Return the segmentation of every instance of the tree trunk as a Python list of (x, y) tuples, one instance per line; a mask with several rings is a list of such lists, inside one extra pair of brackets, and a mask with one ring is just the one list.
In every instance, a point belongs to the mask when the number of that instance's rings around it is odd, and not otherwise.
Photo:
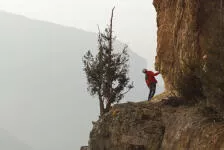
[(104, 114), (105, 110), (104, 111), (104, 106), (102, 98), (103, 97), (99, 95), (99, 99), (100, 111), (100, 116)]
[(106, 113), (110, 111), (111, 107), (111, 101), (109, 100), (106, 106), (104, 113)]
[(115, 6), (112, 10), (111, 18), (110, 22), (110, 26), (109, 33), (110, 33), (109, 38), (109, 47), (110, 51), (112, 51), (112, 47), (113, 37), (113, 19)]
[[(112, 46), (113, 42), (113, 19), (115, 6), (112, 10), (110, 22), (109, 35), (109, 42), (108, 40), (109, 44), (109, 62), (108, 64), (110, 69), (112, 61), (112, 56), (111, 54), (113, 50), (113, 44)], [(108, 85), (108, 97), (107, 95), (108, 102), (106, 106), (105, 111), (108, 112), (110, 108), (111, 103), (112, 89), (112, 79), (110, 75), (111, 74), (110, 70), (111, 72), (111, 69), (107, 70), (109, 71), (108, 74), (108, 78), (107, 80), (109, 84)]]

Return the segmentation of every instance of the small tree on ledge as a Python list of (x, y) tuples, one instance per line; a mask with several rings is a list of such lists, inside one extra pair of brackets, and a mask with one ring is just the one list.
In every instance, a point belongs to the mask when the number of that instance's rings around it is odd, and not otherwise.
[(106, 27), (104, 34), (99, 31), (98, 36), (98, 54), (94, 57), (90, 50), (85, 54), (83, 58), (84, 68), (87, 78), (88, 86), (88, 90), (92, 96), (97, 95), (99, 99), (100, 109), (100, 115), (102, 115), (110, 110), (112, 104), (116, 102), (118, 103), (131, 88), (133, 88), (133, 84), (130, 84), (130, 79), (128, 76), (129, 64), (128, 66), (129, 56), (127, 50), (127, 46), (123, 47), (122, 51), (115, 53), (114, 50), (113, 43), (115, 39), (113, 36), (113, 15), (114, 9), (113, 7), (111, 16), (110, 25), (107, 29)]

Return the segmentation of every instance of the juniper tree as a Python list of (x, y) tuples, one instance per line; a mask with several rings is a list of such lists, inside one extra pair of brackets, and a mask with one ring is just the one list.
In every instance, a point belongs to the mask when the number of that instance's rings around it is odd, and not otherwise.
[(113, 17), (114, 9), (113, 7), (110, 21), (110, 25), (105, 29), (104, 33), (101, 33), (99, 28), (98, 39), (98, 52), (95, 57), (90, 50), (84, 55), (83, 60), (84, 66), (84, 70), (86, 74), (88, 86), (88, 90), (92, 96), (97, 95), (99, 100), (100, 108), (100, 113), (101, 115), (109, 111), (113, 103), (118, 103), (131, 88), (133, 88), (133, 83), (130, 84), (130, 78), (128, 77), (129, 65), (128, 66), (129, 57), (127, 49), (127, 46), (124, 46), (120, 52), (116, 49), (116, 53), (113, 45), (115, 38), (113, 35)]

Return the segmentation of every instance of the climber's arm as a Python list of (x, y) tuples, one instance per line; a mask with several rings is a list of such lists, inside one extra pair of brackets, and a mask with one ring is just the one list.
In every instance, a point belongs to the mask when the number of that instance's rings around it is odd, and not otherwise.
[(158, 72), (153, 74), (155, 75), (153, 76), (156, 76), (161, 73)]

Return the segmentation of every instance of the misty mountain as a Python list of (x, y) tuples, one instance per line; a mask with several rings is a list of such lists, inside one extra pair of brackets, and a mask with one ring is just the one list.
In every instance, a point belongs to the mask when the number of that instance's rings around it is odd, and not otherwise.
[(31, 150), (31, 148), (27, 145), (23, 143), (23, 142), (19, 140), (15, 137), (11, 136), (8, 132), (2, 129), (0, 129), (0, 149), (3, 150)]
[[(21, 16), (0, 12), (0, 68), (1, 72), (0, 85), (0, 127), (5, 129), (36, 150), (63, 150), (61, 149), (72, 150), (77, 149), (82, 145), (86, 145), (88, 141), (89, 132), (92, 126), (91, 121), (96, 120), (99, 114), (98, 101), (94, 98), (90, 97), (86, 89), (87, 88), (85, 75), (83, 71), (82, 57), (87, 50), (97, 50), (97, 34), (70, 27), (66, 27), (51, 23), (33, 20)], [(147, 65), (145, 60), (130, 50), (130, 75), (135, 87), (125, 98), (126, 101), (141, 101), (147, 98), (148, 90), (144, 82), (144, 77), (141, 71)], [(116, 47), (120, 48), (122, 44), (118, 42)]]

